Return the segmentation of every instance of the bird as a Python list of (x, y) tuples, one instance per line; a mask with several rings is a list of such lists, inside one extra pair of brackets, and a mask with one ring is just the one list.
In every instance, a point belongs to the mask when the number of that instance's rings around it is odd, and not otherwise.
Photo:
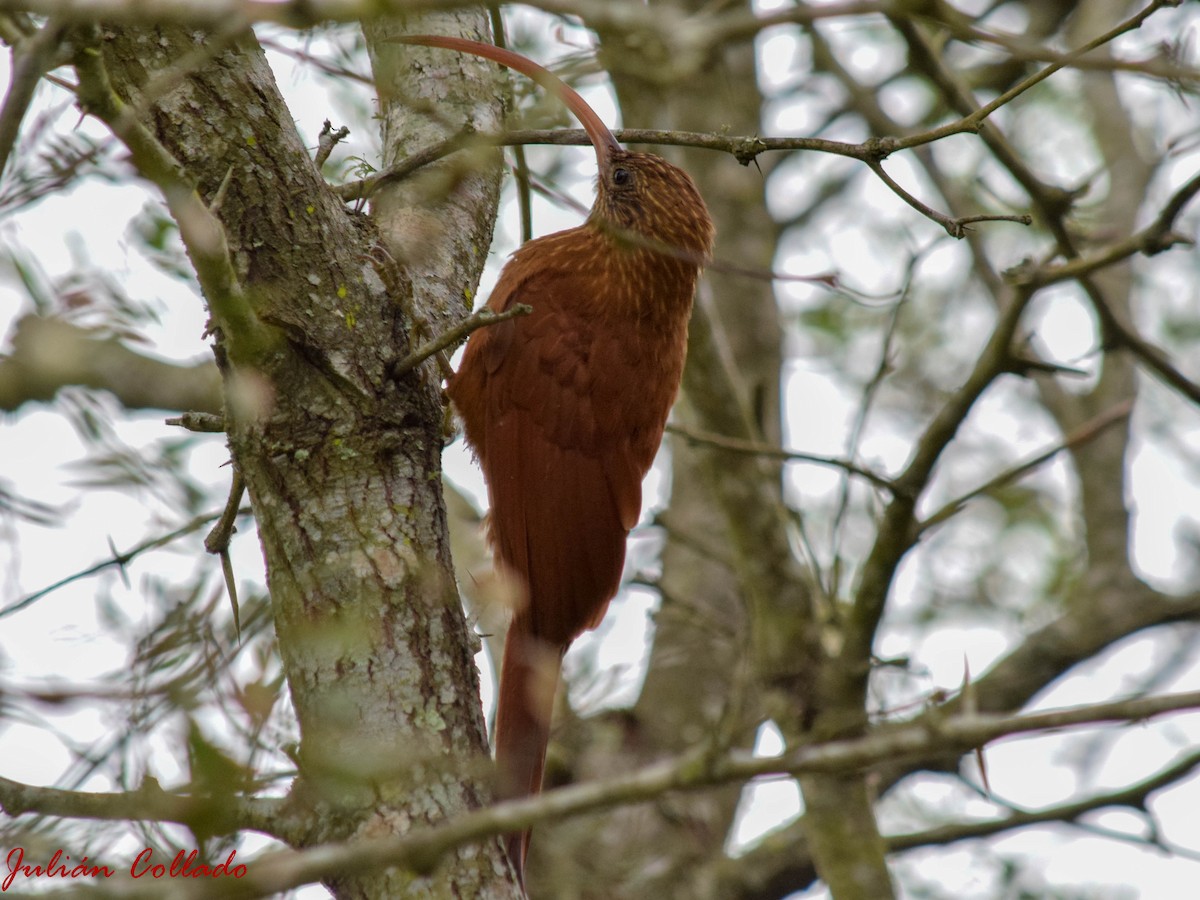
[[(483, 471), (489, 499), (489, 537), (498, 569), (513, 579), (521, 592), (505, 641), (494, 735), (500, 797), (507, 800), (537, 794), (541, 788), (555, 692), (565, 651), (580, 634), (599, 625), (620, 585), (628, 534), (641, 518), (643, 480), (654, 459), (682, 378), (693, 298), (703, 266), (711, 257), (716, 228), (691, 176), (655, 154), (627, 151), (579, 94), (542, 66), (512, 51), (465, 38), (409, 34), (398, 41), (464, 52), (489, 59), (530, 77), (557, 95), (585, 128), (597, 158), (596, 197), (587, 219), (579, 226), (528, 241), (510, 256), (486, 305), (497, 314), (524, 303), (533, 311), (474, 331), (446, 391), (462, 422), (465, 439)], [(507, 853), (522, 884), (531, 835), (528, 830), (507, 837)]]

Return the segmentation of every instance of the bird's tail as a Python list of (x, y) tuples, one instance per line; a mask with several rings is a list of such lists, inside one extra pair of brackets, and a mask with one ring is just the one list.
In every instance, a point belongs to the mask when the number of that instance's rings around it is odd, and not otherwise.
[[(495, 731), (496, 760), (499, 779), (499, 794), (504, 799), (514, 799), (537, 794), (541, 789), (553, 705), (564, 648), (549, 646), (532, 635), (525, 617), (518, 614), (510, 627), (506, 638), (501, 673)], [(522, 879), (530, 838), (530, 830), (508, 836), (506, 844), (511, 862)]]

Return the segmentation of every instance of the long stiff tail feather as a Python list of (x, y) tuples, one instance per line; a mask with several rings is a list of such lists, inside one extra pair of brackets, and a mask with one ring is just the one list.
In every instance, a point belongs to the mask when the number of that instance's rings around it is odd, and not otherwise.
[[(499, 777), (499, 793), (503, 799), (514, 799), (538, 794), (541, 789), (555, 693), (565, 647), (552, 647), (532, 636), (527, 616), (518, 614), (510, 626), (506, 639), (501, 673), (495, 731), (496, 760)], [(507, 836), (506, 845), (511, 862), (522, 881), (531, 832), (527, 830)]]

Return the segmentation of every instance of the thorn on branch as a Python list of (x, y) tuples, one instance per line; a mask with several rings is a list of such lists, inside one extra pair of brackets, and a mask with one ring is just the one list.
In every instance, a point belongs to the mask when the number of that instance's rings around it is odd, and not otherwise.
[(228, 551), (232, 536), (236, 531), (236, 519), (239, 514), (240, 504), (246, 488), (241, 472), (234, 466), (230, 491), (227, 503), (217, 523), (204, 540), (206, 551), (221, 558), (223, 576), (231, 603), (235, 629), (239, 643), (241, 639), (239, 610), (235, 579), (232, 565)]
[(209, 206), (209, 212), (215, 216), (220, 209), (228, 193), (229, 188), (232, 182), (234, 171), (232, 164), (228, 169)]
[(769, 149), (766, 143), (756, 136), (742, 140), (734, 145), (730, 151), (737, 161), (743, 166), (749, 166), (752, 162), (756, 163), (759, 154)]
[[(0, 619), (12, 614), (29, 606), (43, 597), (69, 584), (112, 567), (123, 567), (143, 553), (166, 545), (179, 538), (197, 531), (221, 516), (212, 514), (206, 514), (197, 517), (180, 527), (162, 536), (150, 539), (123, 553), (114, 552), (111, 557), (83, 570), (63, 578), (47, 587), (28, 595), (16, 602), (0, 609)], [(250, 514), (251, 510), (247, 508), (239, 511), (239, 514)]]
[(1068, 375), (1074, 377), (1090, 377), (1091, 373), (1083, 369), (1018, 355), (1013, 355), (1005, 365), (1005, 369), (1008, 373), (1021, 377), (1028, 377), (1035, 373), (1055, 375)]

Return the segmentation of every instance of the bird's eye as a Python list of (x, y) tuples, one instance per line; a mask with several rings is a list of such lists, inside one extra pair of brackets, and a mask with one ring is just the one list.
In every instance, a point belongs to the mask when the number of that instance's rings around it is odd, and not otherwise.
[(633, 175), (629, 170), (623, 167), (618, 167), (613, 170), (612, 177), (613, 184), (617, 186), (626, 186), (632, 184), (633, 180)]

